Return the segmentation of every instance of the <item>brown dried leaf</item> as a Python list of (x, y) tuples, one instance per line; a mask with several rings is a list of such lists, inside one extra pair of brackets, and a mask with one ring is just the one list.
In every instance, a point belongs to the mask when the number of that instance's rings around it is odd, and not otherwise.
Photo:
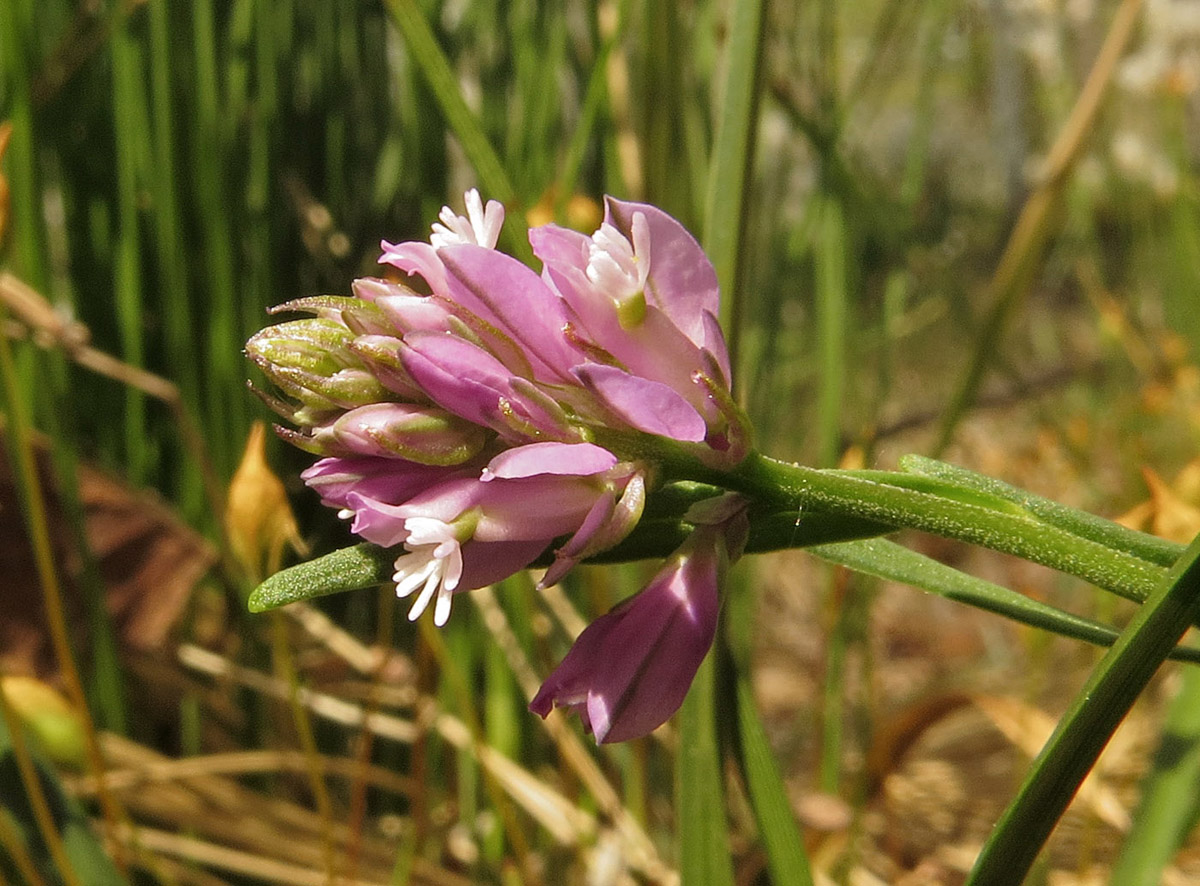
[[(146, 492), (136, 491), (100, 471), (80, 465), (77, 478), (84, 513), (85, 535), (105, 585), (106, 600), (118, 640), (125, 647), (148, 652), (162, 646), (195, 586), (216, 561), (215, 551), (201, 536), (183, 524), (160, 500)], [(45, 623), (41, 590), (20, 499), (4, 446), (0, 441), (0, 575), (4, 575), (4, 593), (0, 595), (0, 670), (48, 674), (56, 668)], [(57, 490), (47, 446), (42, 442), (36, 445), (38, 471), (47, 506), (47, 521), (70, 624), (74, 630), (77, 648), (86, 648), (86, 604), (77, 582), (84, 560), (73, 542), (73, 534)]]

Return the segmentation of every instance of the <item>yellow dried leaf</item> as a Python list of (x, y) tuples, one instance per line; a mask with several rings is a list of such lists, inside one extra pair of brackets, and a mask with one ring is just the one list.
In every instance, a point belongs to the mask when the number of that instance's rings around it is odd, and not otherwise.
[(1182, 498), (1151, 469), (1143, 468), (1143, 474), (1150, 492), (1154, 508), (1154, 517), (1152, 523), (1152, 531), (1161, 537), (1183, 543), (1188, 542), (1200, 532), (1200, 509)]
[(86, 756), (86, 745), (82, 722), (63, 696), (47, 684), (33, 677), (14, 675), (0, 677), (0, 692), (3, 692), (9, 705), (42, 752), (50, 759), (58, 764), (75, 768), (83, 768)]
[(242, 460), (231, 482), (226, 506), (225, 523), (232, 551), (250, 579), (257, 582), (278, 570), (282, 564), (284, 546), (288, 545), (301, 556), (307, 555), (307, 546), (302, 539), (283, 485), (266, 461), (266, 428), (264, 423), (257, 421), (251, 429)]

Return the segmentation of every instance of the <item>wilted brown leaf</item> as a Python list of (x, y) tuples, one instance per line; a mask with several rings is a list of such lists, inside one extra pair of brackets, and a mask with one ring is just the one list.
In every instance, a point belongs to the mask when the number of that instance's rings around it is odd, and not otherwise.
[[(107, 605), (120, 644), (144, 652), (161, 647), (195, 586), (216, 560), (214, 551), (204, 539), (179, 521), (163, 503), (149, 493), (132, 490), (117, 480), (97, 470), (80, 465), (77, 477), (87, 540), (103, 580)], [(19, 494), (4, 446), (0, 442), (0, 568), (5, 593), (0, 594), (0, 670), (47, 674), (56, 668), (44, 618), (42, 597)], [(47, 504), (47, 518), (57, 567), (61, 573), (67, 610), (78, 648), (84, 648), (87, 630), (86, 604), (77, 582), (84, 560), (73, 541), (73, 535), (57, 489), (46, 444), (35, 447), (39, 474)]]

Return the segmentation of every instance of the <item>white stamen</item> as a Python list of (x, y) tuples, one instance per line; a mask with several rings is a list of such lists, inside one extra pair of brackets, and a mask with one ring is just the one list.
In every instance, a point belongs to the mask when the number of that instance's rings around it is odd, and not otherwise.
[(435, 249), (458, 244), (469, 244), (494, 249), (504, 221), (503, 205), (493, 199), (484, 206), (477, 190), (472, 188), (465, 194), (466, 216), (457, 215), (449, 206), (444, 206), (439, 214), (440, 223), (435, 223), (432, 227), (430, 242)]
[(649, 233), (644, 214), (635, 212), (632, 225), (633, 243), (611, 224), (605, 223), (595, 233), (589, 246), (589, 257), (586, 272), (588, 279), (605, 292), (618, 301), (636, 293), (644, 291), (649, 271)]
[(394, 565), (397, 597), (405, 598), (422, 588), (409, 612), (408, 619), (415, 622), (435, 598), (434, 621), (439, 627), (445, 624), (449, 617), (453, 592), (460, 582), (463, 567), (460, 542), (455, 535), (453, 526), (432, 518), (414, 517), (405, 520), (405, 530), (409, 533), (404, 545), (408, 552), (397, 558)]

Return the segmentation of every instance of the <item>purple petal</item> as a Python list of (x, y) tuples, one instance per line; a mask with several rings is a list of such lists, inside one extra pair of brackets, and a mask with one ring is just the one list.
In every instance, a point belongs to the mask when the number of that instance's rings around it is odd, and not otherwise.
[(401, 544), (407, 536), (405, 521), (408, 515), (397, 513), (396, 507), (368, 498), (357, 492), (352, 492), (347, 497), (347, 508), (355, 512), (351, 524), (351, 531), (370, 542), (385, 547), (391, 547)]
[(618, 368), (596, 364), (591, 364), (576, 368), (575, 374), (616, 416), (635, 429), (685, 442), (699, 442), (704, 440), (707, 432), (705, 420), (687, 400), (668, 385), (634, 376)]
[(405, 337), (401, 352), (401, 362), (414, 380), (432, 400), (451, 412), (477, 424), (493, 427), (497, 418), (500, 400), (507, 393), (510, 374), (506, 366), (485, 350), (464, 339), (445, 333), (413, 333)]
[[(622, 326), (619, 314), (610, 294), (602, 291), (586, 276), (589, 237), (551, 225), (547, 225), (529, 232), (536, 254), (544, 263), (543, 275), (567, 303), (579, 321), (581, 334), (632, 374), (668, 385), (703, 410), (703, 395), (691, 381), (691, 373), (705, 366), (702, 350), (661, 308), (649, 305), (641, 322), (629, 328)], [(719, 342), (718, 362), (723, 358), (723, 383), (728, 384), (728, 358), (719, 326), (709, 314), (702, 318), (706, 338)]]
[(475, 533), (482, 540), (515, 540), (541, 538), (548, 542), (557, 537), (574, 533), (586, 519), (598, 498), (606, 494), (608, 485), (593, 479), (564, 475), (546, 474), (527, 478), (507, 480), (499, 479), (480, 484), (484, 489), (479, 500), (481, 515)]
[(722, 560), (718, 537), (710, 533), (688, 541), (642, 592), (590, 624), (532, 701), (529, 709), (544, 716), (556, 704), (575, 708), (600, 743), (623, 741), (648, 734), (672, 716), (678, 709), (714, 637), (719, 609), (718, 584)]
[(520, 443), (534, 437), (554, 439), (572, 435), (571, 429), (565, 426), (562, 410), (544, 395), (528, 396), (521, 391), (528, 386), (492, 354), (469, 341), (454, 335), (441, 333), (411, 333), (405, 337), (401, 353), (401, 361), (405, 369), (428, 397), (448, 411), (477, 424), (492, 428), (508, 441)]
[(554, 442), (546, 442), (525, 445), (504, 451), (490, 461), (481, 478), (486, 482), (496, 478), (513, 479), (547, 474), (585, 476), (601, 473), (617, 464), (617, 457), (602, 447), (588, 443), (571, 444)]
[(333, 457), (321, 459), (300, 474), (302, 479), (319, 494), (326, 505), (340, 509), (348, 506), (347, 498), (352, 492), (387, 504), (401, 504), (421, 490), (462, 472), (465, 469), (422, 465), (402, 459), (387, 457)]
[(548, 544), (546, 540), (495, 542), (473, 540), (464, 544), (462, 551), (463, 557), (463, 572), (457, 590), (470, 590), (498, 582), (524, 569), (544, 551)]

